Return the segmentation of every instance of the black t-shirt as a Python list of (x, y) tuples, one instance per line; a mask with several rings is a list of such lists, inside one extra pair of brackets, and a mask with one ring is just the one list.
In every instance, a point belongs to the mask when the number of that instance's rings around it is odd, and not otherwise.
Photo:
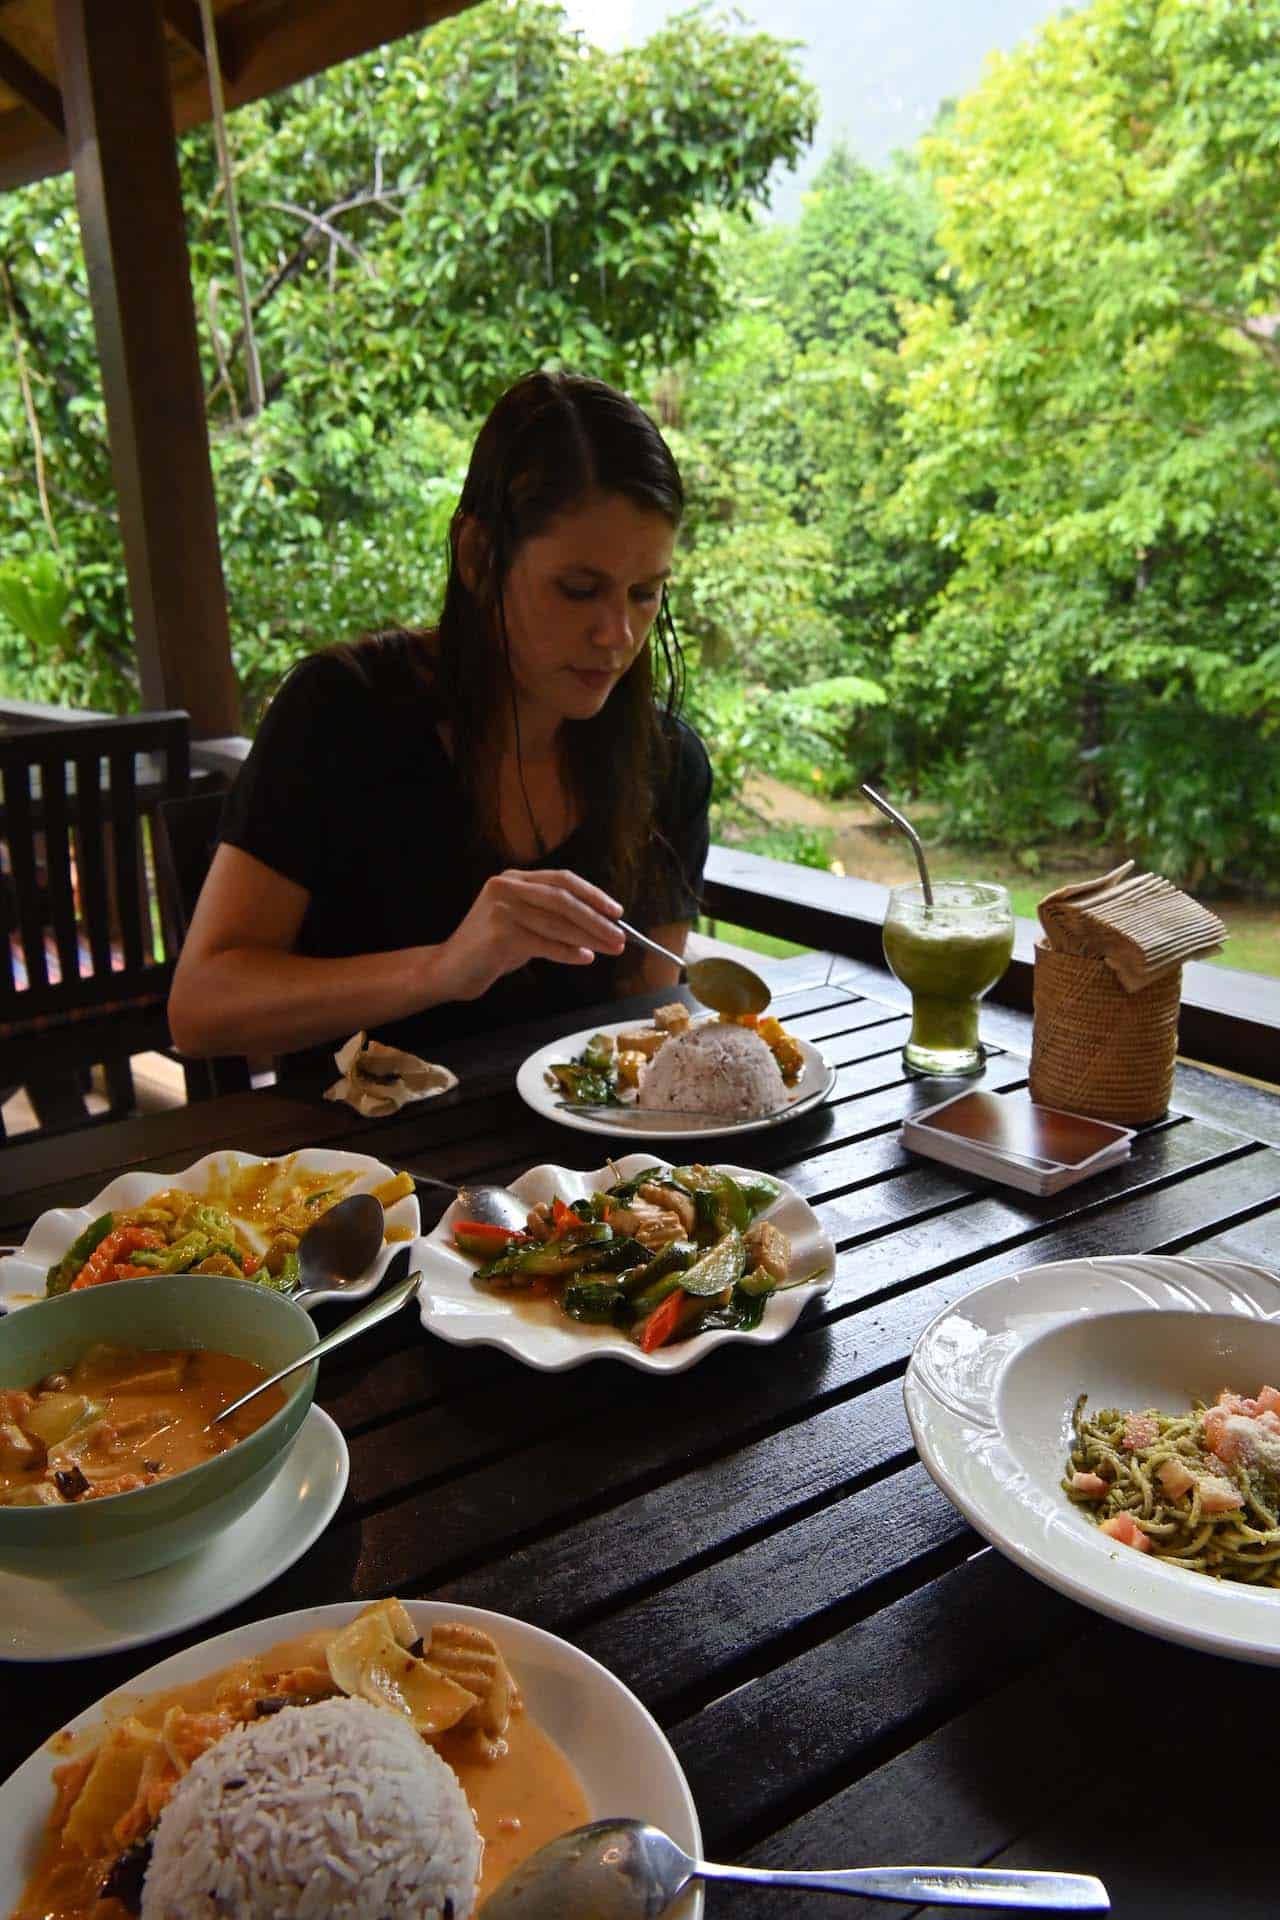
[[(473, 849), (458, 774), (437, 733), (440, 713), (415, 663), (415, 639), (397, 635), (358, 649), (313, 655), (292, 671), (269, 708), (225, 806), (220, 837), (306, 889), (310, 895), (296, 950), (312, 956), (348, 956), (442, 942), (457, 928), (487, 878), (512, 863)], [(697, 733), (676, 720), (673, 747), (657, 796), (657, 819), (638, 896), (625, 904), (641, 929), (694, 916), (708, 846), (709, 762)], [(619, 961), (602, 955), (587, 967), (533, 961), (501, 979), (479, 1000), (443, 1005), (378, 1029), (378, 1037), (417, 1052), (425, 1044), (605, 1000), (615, 995)], [(597, 827), (588, 819), (531, 867), (567, 868), (607, 888), (605, 850)], [(347, 1038), (354, 1021), (333, 1039)]]

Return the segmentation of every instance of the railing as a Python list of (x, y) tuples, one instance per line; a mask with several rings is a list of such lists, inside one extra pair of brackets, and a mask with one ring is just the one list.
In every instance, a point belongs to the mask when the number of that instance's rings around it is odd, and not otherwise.
[[(704, 885), (705, 911), (713, 919), (882, 967), (881, 931), (888, 897), (887, 887), (716, 845), (711, 848)], [(1192, 962), (1184, 968), (1179, 1044), (1183, 1056), (1210, 1066), (1268, 1081), (1280, 1080), (1280, 979)], [(1026, 1012), (1031, 1011), (1036, 923), (1021, 919), (1017, 921), (1013, 962), (991, 996), (992, 1002)], [(252, 743), (240, 735), (191, 743), (192, 766), (207, 774), (233, 778)], [(108, 716), (20, 701), (0, 700), (0, 729), (21, 724), (77, 723)]]

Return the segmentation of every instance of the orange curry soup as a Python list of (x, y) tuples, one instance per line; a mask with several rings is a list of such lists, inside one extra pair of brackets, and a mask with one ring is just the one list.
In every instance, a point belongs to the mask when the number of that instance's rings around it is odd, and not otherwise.
[(156, 1350), (98, 1346), (89, 1349), (71, 1368), (34, 1383), (30, 1390), (0, 1389), (0, 1505), (59, 1505), (126, 1493), (207, 1462), (259, 1428), (284, 1405), (284, 1389), (273, 1386), (225, 1422), (209, 1426), (214, 1415), (267, 1377), (264, 1369), (245, 1359), (211, 1350)]

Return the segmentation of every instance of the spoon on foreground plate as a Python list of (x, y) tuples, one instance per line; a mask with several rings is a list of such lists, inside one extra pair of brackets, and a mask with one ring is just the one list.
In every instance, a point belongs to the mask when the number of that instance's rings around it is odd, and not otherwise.
[(299, 1283), (290, 1296), (296, 1305), (313, 1295), (342, 1292), (360, 1282), (381, 1250), (384, 1238), (384, 1208), (373, 1194), (353, 1194), (337, 1202), (309, 1226), (298, 1241)]
[(925, 1904), (1085, 1913), (1109, 1911), (1110, 1903), (1103, 1883), (1088, 1875), (969, 1867), (876, 1867), (829, 1872), (790, 1872), (721, 1865), (695, 1860), (659, 1829), (634, 1819), (596, 1820), (549, 1843), (527, 1858), (485, 1902), (479, 1920), (657, 1920), (695, 1877)]
[(617, 920), (617, 928), (631, 941), (665, 958), (686, 972), (687, 983), (695, 998), (713, 1011), (732, 1017), (762, 1013), (770, 1003), (771, 992), (764, 980), (744, 964), (724, 956), (712, 955), (690, 961), (668, 949), (622, 920)]
[(423, 1279), (422, 1271), (415, 1271), (383, 1292), (292, 1361), (217, 1412), (207, 1424), (206, 1430), (223, 1421), (268, 1389), (302, 1368), (334, 1351), (395, 1312), (417, 1293)]

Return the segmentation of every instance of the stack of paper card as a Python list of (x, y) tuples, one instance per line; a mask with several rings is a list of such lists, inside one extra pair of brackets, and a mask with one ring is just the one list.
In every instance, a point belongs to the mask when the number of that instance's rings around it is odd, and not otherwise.
[(1024, 1091), (1002, 1095), (974, 1089), (905, 1119), (900, 1135), (903, 1146), (962, 1170), (1040, 1195), (1049, 1195), (1127, 1159), (1134, 1134), (1130, 1129), (1038, 1105)]
[(1105, 959), (1128, 992), (1138, 992), (1158, 976), (1190, 959), (1218, 951), (1226, 938), (1226, 927), (1218, 917), (1156, 874), (1134, 874), (1132, 860), (1099, 879), (1067, 886), (1044, 897), (1037, 910), (1050, 946), (1057, 950)]

